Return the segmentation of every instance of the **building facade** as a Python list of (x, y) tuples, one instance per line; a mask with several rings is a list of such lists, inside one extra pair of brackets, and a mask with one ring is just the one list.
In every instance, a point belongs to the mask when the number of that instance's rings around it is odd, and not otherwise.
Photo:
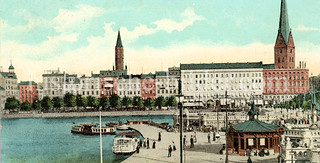
[(34, 100), (39, 99), (38, 92), (38, 84), (33, 81), (22, 81), (18, 84), (19, 86), (19, 96), (20, 102), (24, 102), (33, 103)]
[(117, 93), (121, 98), (126, 97), (124, 96), (132, 98), (136, 96), (141, 97), (141, 75), (128, 75), (123, 77), (118, 78), (117, 85), (116, 87), (118, 92)]
[[(184, 102), (187, 106), (192, 105), (206, 106), (214, 104), (215, 105), (219, 104), (224, 105), (228, 104), (229, 105), (237, 107), (242, 106), (247, 106), (252, 99), (253, 96), (255, 96), (258, 104), (262, 104), (262, 101), (257, 99), (261, 99), (263, 90), (262, 74), (264, 65), (260, 62), (254, 62), (248, 63), (223, 63), (201, 64), (180, 64), (181, 72), (182, 88), (182, 92), (184, 96)], [(226, 91), (228, 96), (227, 98), (225, 97)]]
[(178, 81), (180, 78), (180, 68), (178, 67), (172, 67), (167, 70), (169, 71), (157, 71), (155, 77), (156, 93), (156, 97), (160, 97), (161, 96), (165, 97), (176, 96), (178, 95)]
[(4, 109), (6, 100), (6, 93), (4, 88), (0, 86), (0, 112), (1, 114)]

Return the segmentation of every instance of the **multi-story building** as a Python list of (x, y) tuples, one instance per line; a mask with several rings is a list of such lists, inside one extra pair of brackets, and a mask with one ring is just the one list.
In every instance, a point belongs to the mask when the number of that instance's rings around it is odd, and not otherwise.
[(19, 92), (18, 88), (17, 77), (14, 71), (14, 66), (13, 68), (12, 63), (9, 67), (9, 72), (0, 72), (0, 86), (5, 89), (6, 94), (6, 98), (11, 97), (16, 97), (14, 98), (19, 99)]
[(3, 110), (5, 105), (6, 100), (6, 96), (5, 89), (4, 88), (0, 86), (0, 112), (1, 114)]
[(141, 99), (146, 100), (148, 98), (155, 99), (156, 94), (155, 87), (155, 75), (151, 73), (147, 74), (143, 74), (142, 73), (140, 82), (141, 88)]
[(288, 16), (287, 5), (285, 0), (282, 0), (281, 3), (279, 27), (275, 45), (274, 48), (274, 69), (265, 69), (263, 72), (264, 84), (265, 82), (264, 91), (265, 99), (274, 103), (290, 100), (295, 96), (299, 94), (304, 94), (308, 92), (309, 78), (309, 71), (306, 67), (306, 64), (301, 62), (297, 70), (295, 67), (295, 47), (292, 32), (289, 25)]
[(61, 98), (63, 97), (65, 92), (63, 91), (66, 75), (66, 73), (65, 72), (61, 73), (59, 69), (57, 70), (48, 70), (42, 75), (43, 79), (43, 97), (48, 96), (51, 98), (55, 97), (59, 97)]
[(141, 97), (141, 75), (129, 75), (122, 77), (118, 78), (117, 85), (116, 87), (118, 92), (117, 93), (122, 99), (124, 96), (131, 97), (131, 98), (136, 96)]
[(27, 101), (29, 103), (33, 103), (33, 101), (39, 98), (38, 93), (38, 88), (37, 83), (36, 83), (33, 81), (22, 81), (18, 84), (19, 86), (19, 96), (20, 102), (24, 102)]
[[(263, 88), (262, 77), (262, 72), (265, 65), (262, 64), (262, 62), (250, 62), (245, 63), (222, 63), (200, 64), (180, 64), (181, 73), (182, 87), (182, 92), (184, 96), (184, 101), (187, 106), (197, 105), (202, 106), (214, 104), (217, 105), (226, 105), (226, 104), (237, 107), (240, 106), (246, 106), (250, 101), (254, 97), (256, 97), (256, 103), (262, 105), (262, 101), (257, 99), (261, 99), (262, 95)], [(227, 99), (225, 95), (227, 91)]]
[(167, 70), (169, 71), (157, 71), (156, 74), (155, 82), (156, 84), (156, 97), (162, 96), (165, 97), (176, 96), (178, 93), (178, 81), (180, 78), (180, 68), (178, 67), (172, 67)]
[(84, 76), (80, 77), (80, 86), (79, 84), (80, 89), (79, 93), (77, 92), (75, 93), (86, 97), (88, 96), (92, 96), (98, 98), (100, 97), (100, 81), (99, 74), (91, 74), (91, 76), (89, 77)]

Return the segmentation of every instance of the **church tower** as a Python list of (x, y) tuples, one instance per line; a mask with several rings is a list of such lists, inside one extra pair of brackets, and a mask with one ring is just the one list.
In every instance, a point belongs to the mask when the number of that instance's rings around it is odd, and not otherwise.
[(275, 69), (294, 69), (295, 67), (295, 47), (293, 38), (291, 30), (289, 26), (288, 14), (286, 0), (281, 0), (280, 18), (279, 22), (279, 26), (278, 33), (276, 41), (274, 48), (274, 59)]
[(120, 30), (118, 32), (117, 40), (115, 48), (115, 63), (116, 69), (114, 70), (124, 70), (124, 59), (123, 50), (123, 46), (121, 41)]

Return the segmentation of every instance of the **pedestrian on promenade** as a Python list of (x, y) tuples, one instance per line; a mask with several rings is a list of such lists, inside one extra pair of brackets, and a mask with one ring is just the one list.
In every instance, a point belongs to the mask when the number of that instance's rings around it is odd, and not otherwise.
[(177, 150), (176, 149), (176, 146), (174, 141), (172, 141), (173, 147), (173, 151)]
[(184, 135), (183, 142), (183, 146), (187, 145), (186, 144), (186, 135)]
[(153, 142), (152, 148), (155, 149), (155, 145), (156, 143), (154, 139)]
[(161, 141), (161, 132), (159, 132), (158, 137), (158, 141)]
[(143, 147), (146, 148), (146, 139), (144, 137), (143, 142)]
[(139, 153), (139, 151), (140, 147), (138, 145), (136, 148), (136, 152)]
[(197, 143), (197, 139), (196, 130), (194, 133), (194, 143)]
[(172, 148), (171, 145), (169, 145), (168, 150), (168, 157), (171, 157)]
[(190, 148), (194, 148), (194, 140), (192, 135), (191, 134), (190, 143)]
[(149, 149), (149, 138), (147, 138), (147, 149)]
[(210, 133), (209, 132), (207, 138), (208, 136), (208, 143), (211, 143)]

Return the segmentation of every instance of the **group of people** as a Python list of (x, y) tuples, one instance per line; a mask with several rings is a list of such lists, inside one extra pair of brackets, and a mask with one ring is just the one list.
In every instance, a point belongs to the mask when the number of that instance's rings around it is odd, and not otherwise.
[[(140, 147), (143, 147), (149, 149), (150, 147), (150, 139), (149, 138), (145, 139), (144, 137), (143, 142), (143, 144), (140, 144)], [(152, 147), (154, 150), (156, 148), (156, 144), (155, 140), (153, 140)]]
[(172, 151), (174, 151), (176, 150), (176, 146), (174, 141), (172, 141), (172, 145), (173, 146), (169, 145), (168, 150), (168, 157), (172, 157), (171, 156)]

